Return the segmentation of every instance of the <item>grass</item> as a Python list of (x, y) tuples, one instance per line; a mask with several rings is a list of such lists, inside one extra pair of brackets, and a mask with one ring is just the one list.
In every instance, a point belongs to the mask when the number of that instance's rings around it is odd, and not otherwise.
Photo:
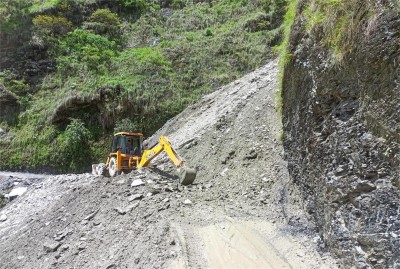
[[(333, 0), (311, 0), (303, 13), (303, 15), (306, 21), (306, 28), (305, 30), (311, 33), (321, 32), (323, 33), (321, 42), (323, 46), (331, 51), (331, 59), (334, 64), (340, 64), (345, 56), (354, 49), (354, 35), (360, 30), (360, 26), (364, 24), (364, 22), (370, 20), (375, 15), (373, 9), (372, 4), (367, 1), (361, 4), (357, 1)], [(357, 9), (353, 8), (358, 5)]]
[(286, 64), (291, 60), (292, 55), (289, 48), (289, 40), (292, 26), (294, 22), (296, 16), (296, 12), (299, 0), (289, 0), (288, 3), (282, 26), (283, 35), (283, 39), (282, 43), (274, 48), (275, 50), (279, 52), (279, 65), (278, 82), (279, 80), (278, 90), (276, 96), (276, 100), (279, 114), (282, 114), (283, 99), (282, 98), (283, 76), (285, 69)]

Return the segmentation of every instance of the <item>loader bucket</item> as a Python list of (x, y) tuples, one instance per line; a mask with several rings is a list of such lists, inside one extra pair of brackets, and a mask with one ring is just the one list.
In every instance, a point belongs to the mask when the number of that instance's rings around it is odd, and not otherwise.
[(180, 183), (183, 185), (188, 185), (192, 184), (196, 177), (197, 172), (196, 169), (185, 166), (178, 168), (178, 174), (180, 179)]
[(99, 165), (100, 164), (92, 164), (92, 174), (94, 175), (98, 175), (97, 168)]

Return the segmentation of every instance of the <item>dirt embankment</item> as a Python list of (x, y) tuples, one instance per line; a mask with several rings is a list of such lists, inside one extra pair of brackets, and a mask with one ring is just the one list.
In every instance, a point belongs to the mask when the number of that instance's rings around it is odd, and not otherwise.
[(323, 245), (314, 228), (306, 219), (299, 206), (303, 202), (295, 187), (290, 183), (286, 166), (282, 158), (283, 150), (280, 140), (280, 119), (276, 111), (275, 98), (277, 71), (276, 62), (271, 62), (264, 67), (234, 82), (207, 96), (167, 123), (150, 141), (162, 134), (168, 136), (179, 153), (193, 166), (198, 168), (196, 183), (187, 187), (178, 186), (173, 168), (166, 156), (159, 156), (152, 169), (145, 169), (111, 179), (87, 174), (51, 176), (30, 185), (27, 192), (4, 207), (0, 212), (8, 218), (0, 224), (0, 259), (4, 268), (275, 268), (336, 268), (334, 261), (323, 249)]

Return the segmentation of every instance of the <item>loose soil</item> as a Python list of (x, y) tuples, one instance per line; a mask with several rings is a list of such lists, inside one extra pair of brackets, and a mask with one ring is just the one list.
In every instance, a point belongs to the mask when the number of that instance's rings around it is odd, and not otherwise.
[[(44, 176), (29, 183), (28, 191), (2, 208), (0, 214), (8, 217), (0, 225), (0, 259), (2, 268), (246, 268), (337, 268), (335, 262), (325, 250), (314, 225), (307, 220), (307, 216), (302, 209), (302, 201), (298, 191), (289, 179), (280, 139), (281, 125), (275, 102), (277, 83), (277, 65), (274, 60), (263, 67), (207, 96), (172, 119), (152, 137), (146, 143), (153, 146), (160, 135), (167, 135), (179, 154), (187, 160), (187, 164), (198, 169), (197, 177), (193, 185), (185, 187), (178, 185), (173, 166), (165, 154), (159, 156), (152, 167), (111, 178), (87, 174)], [(0, 182), (10, 181), (10, 174), (4, 173), (0, 175)], [(140, 181), (144, 183), (134, 187), (130, 186)], [(25, 175), (28, 180), (33, 175)]]

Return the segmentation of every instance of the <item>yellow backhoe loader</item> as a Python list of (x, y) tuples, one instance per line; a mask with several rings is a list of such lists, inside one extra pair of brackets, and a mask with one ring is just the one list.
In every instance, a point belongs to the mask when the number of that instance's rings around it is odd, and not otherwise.
[(181, 184), (186, 185), (192, 184), (196, 176), (196, 170), (185, 165), (185, 161), (179, 157), (166, 136), (160, 136), (158, 144), (150, 149), (144, 151), (143, 144), (144, 136), (140, 133), (119, 132), (114, 135), (106, 163), (96, 164), (92, 164), (92, 173), (98, 175), (108, 175), (113, 177), (119, 174), (123, 171), (129, 171), (143, 167), (149, 167), (152, 160), (164, 150), (177, 168)]

